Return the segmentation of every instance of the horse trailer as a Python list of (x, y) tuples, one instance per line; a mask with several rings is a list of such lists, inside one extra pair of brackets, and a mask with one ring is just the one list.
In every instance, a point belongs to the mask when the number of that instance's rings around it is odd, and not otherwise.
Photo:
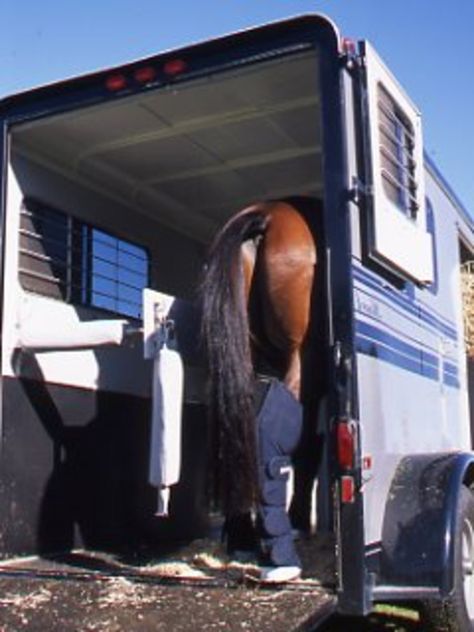
[[(469, 386), (472, 382), (469, 309), (474, 303), (474, 222), (424, 151), (420, 113), (369, 43), (347, 41), (327, 17), (311, 15), (285, 20), (14, 95), (0, 100), (1, 232), (1, 343), (0, 554), (4, 561), (33, 555), (52, 560), (55, 554), (78, 549), (99, 551), (154, 550), (193, 541), (214, 542), (220, 518), (209, 491), (209, 431), (206, 413), (206, 372), (199, 343), (199, 315), (192, 305), (209, 244), (219, 227), (236, 211), (257, 201), (299, 197), (322, 202), (317, 226), (318, 260), (308, 351), (316, 360), (304, 377), (318, 395), (305, 436), (305, 450), (317, 472), (310, 537), (303, 540), (319, 568), (329, 566), (327, 585), (331, 607), (343, 615), (366, 616), (377, 602), (422, 602), (427, 629), (468, 630), (474, 623), (474, 459), (471, 442)], [(171, 490), (168, 518), (156, 517), (156, 490), (149, 482), (153, 361), (144, 358), (142, 291), (148, 288), (176, 298), (167, 321), (185, 367), (181, 412), (181, 479)], [(314, 623), (318, 605), (316, 597), (308, 615)]]

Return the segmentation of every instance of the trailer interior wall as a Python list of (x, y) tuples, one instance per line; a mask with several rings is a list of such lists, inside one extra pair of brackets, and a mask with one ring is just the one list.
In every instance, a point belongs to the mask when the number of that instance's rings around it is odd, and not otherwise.
[[(130, 533), (172, 533), (180, 519), (176, 514), (164, 531), (153, 518), (154, 496), (146, 481), (148, 463), (150, 366), (142, 357), (141, 346), (82, 350), (19, 351), (18, 333), (29, 314), (41, 311), (49, 325), (73, 327), (86, 320), (121, 317), (94, 307), (69, 303), (26, 290), (19, 280), (19, 234), (21, 210), (30, 199), (144, 248), (150, 259), (150, 286), (186, 299), (192, 298), (206, 248), (218, 227), (235, 211), (257, 200), (297, 195), (322, 196), (319, 61), (313, 50), (275, 61), (267, 61), (197, 80), (108, 101), (104, 104), (23, 123), (11, 129), (6, 214), (6, 247), (2, 369), (4, 381), (2, 517), (3, 528), (2, 554), (65, 546), (73, 538), (75, 522), (86, 545), (130, 539)], [(204, 502), (205, 432), (203, 406), (189, 403), (185, 406), (184, 479), (173, 510), (190, 526), (192, 507)], [(196, 523), (200, 522), (202, 509), (196, 508)], [(51, 535), (42, 540), (47, 526)]]

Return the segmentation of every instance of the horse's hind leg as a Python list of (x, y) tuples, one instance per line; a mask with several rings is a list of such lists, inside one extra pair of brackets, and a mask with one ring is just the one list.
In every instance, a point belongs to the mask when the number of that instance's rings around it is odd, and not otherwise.
[(253, 553), (254, 554), (258, 546), (258, 541), (251, 512), (246, 512), (225, 516), (222, 535), (226, 545), (226, 549), (228, 554), (240, 557), (244, 557), (248, 554)]
[(259, 523), (264, 564), (270, 567), (265, 572), (265, 578), (270, 581), (274, 575), (271, 567), (287, 567), (288, 578), (299, 575), (301, 564), (294, 545), (291, 525), (286, 509), (286, 488), (292, 453), (299, 442), (302, 422), (302, 406), (279, 381), (272, 380), (269, 384), (261, 407), (257, 417), (257, 423), (259, 454), (259, 474), (261, 498), (258, 509)]
[[(268, 227), (259, 261), (261, 269), (263, 295), (266, 300), (266, 309), (264, 313), (265, 330), (268, 341), (279, 350), (282, 360), (282, 370), (281, 377), (287, 387), (298, 400), (302, 400), (302, 351), (309, 327), (313, 283), (317, 269), (317, 258), (316, 245), (312, 234), (304, 219), (297, 212), (286, 205), (281, 205), (274, 213)], [(307, 398), (303, 393), (305, 407), (304, 436), (300, 441), (296, 451), (294, 462), (294, 490), (290, 514), (294, 526), (305, 531), (309, 531), (314, 478), (313, 461), (316, 439), (312, 430), (313, 426), (310, 412), (306, 410)]]
[(301, 391), (301, 356), (299, 348), (294, 348), (290, 353), (288, 364), (283, 380), (286, 386), (298, 401), (300, 399)]

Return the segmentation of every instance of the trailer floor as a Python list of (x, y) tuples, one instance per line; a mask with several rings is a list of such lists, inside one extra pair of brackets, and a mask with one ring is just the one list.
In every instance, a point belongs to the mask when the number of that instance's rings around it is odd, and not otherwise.
[(80, 631), (106, 630), (110, 632), (125, 630), (141, 631), (242, 630), (281, 632), (310, 630), (330, 615), (334, 608), (334, 546), (330, 539), (320, 537), (300, 541), (298, 546), (305, 569), (302, 579), (276, 587), (263, 586), (257, 579), (257, 567), (253, 564), (243, 564), (225, 556), (219, 543), (212, 540), (199, 540), (158, 556), (142, 552), (131, 557), (94, 551), (82, 551), (46, 558), (21, 558), (0, 563), (0, 632), (16, 632), (21, 630)]

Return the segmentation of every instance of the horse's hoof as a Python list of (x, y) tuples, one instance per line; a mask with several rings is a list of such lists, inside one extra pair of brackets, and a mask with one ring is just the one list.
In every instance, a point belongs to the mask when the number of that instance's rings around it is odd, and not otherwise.
[(277, 566), (273, 567), (261, 567), (260, 581), (267, 583), (282, 583), (298, 579), (301, 575), (302, 569), (298, 566)]
[(251, 550), (233, 550), (230, 556), (232, 560), (242, 564), (256, 563), (257, 559), (256, 552)]
[(294, 540), (305, 540), (310, 538), (311, 536), (311, 530), (304, 529), (298, 528), (292, 528), (291, 532)]

